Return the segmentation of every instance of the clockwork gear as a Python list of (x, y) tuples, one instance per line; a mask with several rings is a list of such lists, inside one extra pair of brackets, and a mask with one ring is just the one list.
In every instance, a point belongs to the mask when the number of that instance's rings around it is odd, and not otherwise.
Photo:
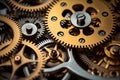
[(43, 52), (45, 56), (46, 63), (46, 67), (49, 67), (47, 68), (52, 67), (59, 65), (61, 63), (66, 61), (67, 59), (67, 53), (66, 48), (63, 47), (56, 43), (52, 40), (50, 39), (46, 39), (48, 40), (45, 40), (39, 43), (38, 46), (41, 50), (42, 49)]
[[(41, 50), (42, 48), (43, 55), (44, 53), (46, 63), (45, 64), (45, 68), (49, 68), (48, 69), (56, 66), (66, 61), (67, 61), (67, 49), (54, 41), (55, 40), (49, 39), (45, 39), (47, 40), (44, 40), (38, 44), (38, 46)], [(44, 76), (50, 78), (48, 77), (53, 77), (58, 78), (63, 77), (66, 72), (67, 74), (67, 69), (63, 69), (59, 70), (57, 72), (45, 73), (44, 72)]]
[(42, 20), (39, 20), (35, 18), (23, 18), (25, 19), (21, 19), (18, 21), (21, 27), (21, 30), (24, 37), (25, 35), (25, 37), (30, 39), (31, 36), (33, 39), (33, 37), (37, 39), (39, 38), (44, 34), (45, 28)]
[[(110, 77), (108, 78), (115, 77), (113, 78), (118, 77), (120, 77), (120, 70), (119, 68), (120, 64), (119, 60), (120, 61), (119, 57), (120, 55), (119, 56), (120, 50), (120, 43), (117, 41), (113, 41), (109, 44), (107, 45), (109, 46), (105, 46), (104, 49), (100, 49), (102, 50), (95, 53), (91, 51), (86, 51), (85, 55), (84, 53), (80, 55), (80, 57), (84, 62), (84, 63), (88, 65), (88, 69), (87, 71), (92, 74), (94, 75), (98, 75), (104, 77)], [(95, 55), (92, 55), (93, 54)]]
[(19, 10), (31, 12), (35, 11), (39, 11), (47, 8), (53, 3), (56, 3), (57, 0), (34, 0), (36, 1), (30, 0), (7, 0), (10, 5), (15, 8)]
[[(63, 0), (65, 1), (60, 1), (52, 7), (48, 11), (46, 15), (46, 23), (47, 29), (50, 35), (58, 42), (62, 44), (71, 47), (73, 47), (78, 48), (76, 47), (83, 48), (92, 48), (92, 47), (100, 44), (104, 42), (109, 39), (112, 35), (114, 31), (115, 26), (114, 23), (115, 23), (113, 14), (112, 13), (108, 6), (106, 5), (104, 1), (100, 1), (94, 0), (91, 2), (84, 0), (81, 1), (77, 0), (76, 1), (72, 0), (73, 1)], [(100, 6), (96, 6), (100, 4), (102, 5)], [(58, 12), (57, 8), (58, 10), (59, 8), (59, 14)], [(100, 7), (103, 6), (105, 7)], [(94, 42), (93, 40), (94, 38)]]
[[(12, 42), (6, 47), (5, 46), (3, 50), (3, 48), (1, 49), (0, 50), (0, 58), (4, 57), (5, 56), (9, 56), (7, 55), (11, 56), (8, 54), (11, 54), (13, 50), (14, 51), (16, 49), (20, 42), (21, 38), (21, 31), (17, 23), (13, 20), (7, 17), (5, 17), (1, 15), (0, 16), (0, 22), (2, 25), (1, 26), (8, 28), (5, 30), (11, 30), (3, 37), (6, 38), (7, 36), (11, 36), (9, 37), (12, 38)], [(6, 33), (5, 31), (4, 33)], [(1, 47), (1, 43), (0, 45)], [(2, 38), (2, 37), (1, 36), (1, 38)], [(9, 38), (8, 37), (8, 39), (9, 39)]]
[[(39, 76), (44, 65), (44, 58), (42, 53), (39, 49), (35, 44), (29, 41), (26, 41), (26, 40), (22, 41), (22, 42), (16, 52), (18, 53), (12, 56), (12, 57), (10, 57), (10, 60), (2, 64), (0, 64), (0, 67), (3, 67), (4, 66), (4, 67), (12, 67), (12, 70), (10, 70), (11, 68), (9, 68), (10, 72), (8, 71), (10, 75), (6, 75), (6, 76), (9, 76), (9, 78), (8, 79), (13, 80), (13, 79), (16, 80), (17, 79), (17, 80), (32, 80), (36, 78)], [(12, 73), (10, 74), (10, 72)], [(2, 75), (2, 73), (0, 73)], [(21, 77), (20, 77), (21, 76)]]

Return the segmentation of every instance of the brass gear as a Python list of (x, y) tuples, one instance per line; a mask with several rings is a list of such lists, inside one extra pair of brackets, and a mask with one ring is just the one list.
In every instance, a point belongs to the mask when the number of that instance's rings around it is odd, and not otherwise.
[[(89, 0), (81, 0), (83, 1), (75, 0), (70, 0), (72, 1), (66, 0), (63, 1), (61, 0), (47, 11), (46, 18), (46, 23), (47, 29), (50, 35), (58, 42), (66, 46), (78, 48), (92, 48), (92, 47), (100, 44), (104, 42), (109, 39), (112, 35), (114, 31), (115, 27), (115, 22), (114, 17), (111, 10), (106, 4), (108, 4), (103, 0), (92, 0), (92, 2), (89, 2)], [(97, 6), (100, 5), (102, 6)]]
[[(49, 7), (50, 6), (52, 5), (50, 4), (56, 3), (57, 0), (37, 0), (35, 1), (31, 0), (27, 0), (27, 2), (31, 2), (26, 4), (27, 3), (23, 3), (26, 1), (22, 0), (7, 0), (10, 5), (15, 8), (19, 10), (31, 12), (43, 10)], [(32, 5), (29, 4), (32, 3), (32, 4), (36, 2), (39, 2), (37, 4), (32, 6)]]
[[(0, 15), (0, 22), (5, 24), (9, 26), (10, 28), (11, 29), (12, 29), (13, 34), (12, 38), (12, 42), (8, 45), (10, 46), (4, 47), (4, 49), (1, 49), (0, 47), (0, 58), (7, 56), (11, 56), (10, 55), (17, 47), (21, 41), (21, 32), (20, 28), (17, 23), (13, 20), (7, 17)], [(2, 46), (1, 43), (0, 46)], [(8, 33), (8, 35), (9, 35), (9, 34)]]
[[(19, 70), (22, 70), (19, 68), (22, 68), (25, 76), (20, 77), (19, 76), (17, 80), (32, 80), (38, 77), (38, 75), (39, 77), (44, 66), (44, 61), (45, 63), (43, 53), (39, 49), (34, 43), (26, 40), (23, 40), (21, 44), (20, 44), (22, 48), (19, 50), (18, 50), (17, 54), (16, 54), (11, 57), (10, 56), (10, 60), (2, 64), (0, 64), (0, 67), (5, 66), (9, 66), (13, 67), (12, 70), (12, 72), (9, 78), (11, 80), (13, 80), (17, 74), (16, 72)], [(31, 65), (33, 69), (29, 71), (27, 70), (31, 69), (30, 67)], [(22, 74), (21, 74), (18, 76), (23, 75), (24, 74)]]
[(92, 51), (84, 51), (80, 56), (80, 57), (82, 60), (88, 67), (87, 71), (93, 75), (97, 75), (99, 76), (112, 78), (112, 77), (116, 78), (114, 77), (120, 77), (120, 70), (119, 68), (120, 64), (120, 60), (119, 55), (120, 57), (119, 53), (120, 55), (120, 42), (116, 41), (112, 41), (112, 42), (108, 44), (109, 45), (103, 48), (105, 49), (100, 49), (102, 50), (96, 52), (96, 53)]
[(38, 47), (41, 49), (44, 54), (46, 62), (45, 66), (46, 64), (46, 67), (50, 68), (48, 67), (53, 67), (58, 65), (66, 61), (67, 59), (67, 52), (66, 48), (62, 46), (54, 41), (50, 39), (45, 39), (47, 40), (44, 40), (38, 44)]
[[(54, 41), (55, 40), (50, 39), (46, 39), (42, 41), (38, 44), (38, 46), (42, 51), (44, 55), (46, 63), (45, 64), (45, 68), (49, 68), (48, 69), (56, 66), (59, 65), (64, 62), (67, 61), (67, 48), (64, 47)], [(59, 78), (65, 75), (66, 72), (67, 74), (67, 69), (60, 69), (62, 70), (58, 70), (57, 72), (44, 73), (44, 76), (47, 77), (52, 77)]]

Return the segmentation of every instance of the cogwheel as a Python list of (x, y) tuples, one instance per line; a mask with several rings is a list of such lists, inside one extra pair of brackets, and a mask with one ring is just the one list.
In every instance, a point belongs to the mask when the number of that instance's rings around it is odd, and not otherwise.
[[(10, 56), (10, 60), (2, 64), (0, 64), (0, 67), (5, 66), (12, 67), (12, 71), (11, 69), (12, 72), (9, 76), (9, 80), (32, 80), (38, 77), (39, 76), (40, 76), (42, 69), (44, 66), (44, 58), (43, 54), (36, 45), (32, 42), (25, 40), (20, 44), (20, 45), (17, 52), (16, 53), (18, 54), (16, 54), (11, 57)], [(7, 72), (9, 72), (8, 70)], [(8, 76), (7, 74), (6, 76)], [(22, 74), (19, 74), (20, 73)]]
[[(110, 39), (114, 31), (115, 27), (115, 22), (114, 17), (111, 10), (106, 4), (104, 0), (91, 0), (93, 1), (85, 0), (80, 0), (82, 1), (76, 0), (70, 0), (72, 1), (66, 0), (61, 0), (47, 11), (46, 17), (45, 24), (50, 35), (58, 42), (66, 46), (78, 48), (93, 48), (93, 47), (98, 45)], [(100, 5), (102, 6), (97, 6)]]
[[(0, 58), (4, 57), (9, 55), (9, 57), (13, 50), (14, 51), (16, 49), (19, 44), (21, 40), (21, 31), (17, 23), (13, 20), (9, 18), (5, 17), (1, 15), (0, 16), (0, 23), (5, 23), (3, 24), (7, 26), (7, 29), (11, 29), (12, 33), (10, 33), (14, 35), (12, 37), (12, 41), (9, 45), (9, 46), (3, 48), (5, 49), (1, 49), (0, 47)], [(0, 46), (2, 46), (1, 43)], [(9, 35), (11, 34), (6, 34)]]
[(61, 63), (65, 62), (67, 59), (67, 49), (59, 44), (55, 43), (54, 41), (50, 39), (47, 39), (43, 41), (38, 44), (38, 48), (42, 49), (43, 52), (45, 56), (46, 64), (47, 67), (53, 67), (60, 64)]
[(24, 36), (30, 38), (28, 37), (32, 37), (32, 40), (34, 36), (37, 40), (39, 38), (44, 34), (45, 30), (44, 24), (43, 24), (42, 20), (41, 20), (34, 18), (24, 18), (22, 19), (21, 19), (17, 22), (20, 24), (22, 33), (23, 35)]
[[(120, 62), (120, 57), (119, 59), (120, 55), (120, 42), (116, 41), (112, 41), (108, 46), (104, 47), (104, 49), (102, 49), (96, 53), (92, 51), (84, 51), (80, 56), (80, 57), (84, 63), (88, 65), (88, 67), (87, 71), (91, 73), (93, 75), (97, 75), (99, 76), (113, 78), (120, 77), (120, 68), (119, 70)], [(97, 55), (100, 54), (103, 53), (102, 55)]]
[[(46, 62), (45, 64), (45, 68), (47, 68), (48, 69), (58, 65), (66, 61), (67, 61), (67, 49), (65, 47), (61, 46), (59, 45), (61, 44), (57, 44), (54, 40), (50, 39), (47, 39), (42, 41), (38, 44), (38, 48), (40, 48), (44, 54)], [(63, 69), (59, 70), (57, 72), (45, 73), (44, 72), (45, 77), (53, 77), (58, 78), (62, 77), (67, 73), (67, 69)]]
[(10, 5), (15, 8), (19, 10), (31, 12), (35, 11), (39, 11), (47, 8), (50, 6), (52, 5), (50, 4), (53, 4), (57, 2), (59, 0), (33, 0), (35, 1), (31, 0), (7, 0)]

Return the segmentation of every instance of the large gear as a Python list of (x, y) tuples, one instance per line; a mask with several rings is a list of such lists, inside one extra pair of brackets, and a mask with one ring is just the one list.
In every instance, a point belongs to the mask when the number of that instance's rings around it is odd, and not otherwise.
[(20, 24), (22, 33), (24, 37), (25, 36), (29, 38), (30, 37), (34, 38), (33, 37), (37, 39), (41, 37), (44, 33), (45, 32), (45, 28), (42, 20), (38, 20), (37, 18), (23, 18), (25, 19), (21, 19), (17, 22)]
[[(5, 66), (11, 66), (12, 68), (11, 72), (12, 71), (11, 75), (6, 75), (4, 76), (9, 76), (9, 78), (7, 79), (13, 80), (17, 80), (15, 79), (20, 80), (32, 80), (40, 76), (42, 69), (44, 66), (44, 58), (43, 54), (35, 44), (29, 41), (24, 40), (20, 45), (21, 45), (18, 49), (18, 50), (17, 54), (16, 54), (11, 57), (10, 56), (10, 60), (2, 64), (0, 64), (0, 67)], [(21, 69), (23, 69), (23, 73), (21, 74), (18, 73), (21, 73)], [(19, 78), (19, 77), (20, 75), (22, 77)], [(0, 74), (2, 74), (1, 72)], [(24, 73), (24, 77), (23, 75)], [(16, 75), (19, 75), (19, 76), (18, 76)], [(15, 77), (15, 76), (17, 76), (17, 77)]]
[[(12, 42), (8, 45), (10, 46), (4, 47), (4, 50), (3, 48), (1, 49), (0, 50), (0, 58), (5, 57), (3, 56), (7, 56), (13, 52), (17, 47), (21, 41), (20, 42), (21, 38), (21, 31), (17, 23), (13, 20), (7, 17), (5, 17), (1, 15), (0, 16), (0, 22), (3, 23), (3, 27), (5, 25), (7, 25), (7, 29), (11, 29), (12, 31), (11, 35), (13, 32), (12, 38)], [(9, 35), (11, 34), (6, 34)], [(1, 47), (1, 43), (0, 45)]]
[[(46, 23), (47, 29), (50, 35), (58, 42), (62, 44), (70, 47), (81, 48), (92, 48), (92, 47), (100, 44), (104, 42), (109, 39), (112, 35), (114, 31), (115, 27), (115, 22), (114, 17), (111, 10), (106, 4), (105, 1), (101, 0), (92, 0), (91, 2), (88, 0), (81, 0), (83, 1), (75, 0), (70, 0), (72, 1), (67, 0), (61, 1), (63, 0), (59, 1), (59, 2), (49, 9), (46, 15)], [(101, 6), (97, 6), (100, 4), (101, 4)]]
[[(116, 78), (114, 77), (120, 77), (120, 68), (119, 70), (120, 62), (120, 57), (119, 59), (120, 53), (120, 42), (116, 41), (112, 41), (109, 45), (108, 43), (108, 46), (104, 47), (105, 48), (100, 50), (102, 51), (98, 51), (95, 53), (91, 51), (84, 51), (80, 56), (80, 57), (83, 61), (86, 65), (87, 63), (88, 68), (87, 71), (93, 75), (97, 75), (99, 76), (112, 78), (112, 77)], [(85, 52), (87, 53), (84, 53)]]
[(23, 0), (7, 0), (10, 5), (19, 10), (31, 12), (36, 11), (38, 11), (48, 8), (51, 4), (56, 3), (57, 0), (34, 0), (36, 1), (30, 0), (25, 0), (27, 1)]

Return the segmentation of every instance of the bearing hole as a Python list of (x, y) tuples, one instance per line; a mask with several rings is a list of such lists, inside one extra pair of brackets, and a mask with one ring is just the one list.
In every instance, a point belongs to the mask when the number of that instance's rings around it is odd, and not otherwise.
[(62, 6), (60, 7), (66, 7), (67, 5), (67, 3), (66, 2), (62, 2), (60, 5)]
[(81, 43), (85, 43), (85, 39), (84, 38), (80, 38), (79, 41)]
[(103, 30), (99, 30), (101, 31), (98, 31), (98, 34), (101, 36), (105, 36), (106, 34), (107, 33)]
[(55, 21), (57, 21), (57, 17), (55, 16), (54, 16), (50, 19), (54, 22)]
[(60, 31), (56, 34), (60, 37), (64, 36), (64, 33), (61, 31)]

